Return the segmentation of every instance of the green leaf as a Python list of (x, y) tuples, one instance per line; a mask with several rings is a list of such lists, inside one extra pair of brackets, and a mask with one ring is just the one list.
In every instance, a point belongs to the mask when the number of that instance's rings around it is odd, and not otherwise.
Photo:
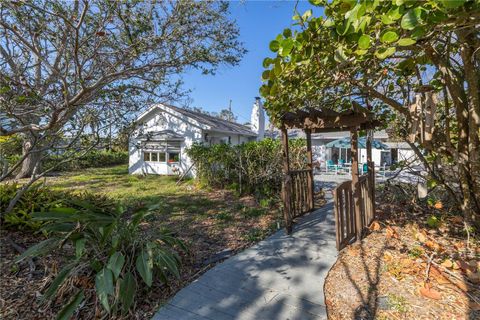
[(272, 59), (267, 57), (267, 58), (264, 59), (262, 64), (264, 68), (268, 68), (271, 64), (272, 63)]
[(340, 47), (335, 50), (335, 54), (334, 57), (335, 61), (340, 62), (346, 62), (348, 61), (348, 57), (346, 56), (342, 47)]
[(335, 26), (333, 25), (335, 24), (334, 20), (329, 18), (329, 19), (324, 20), (323, 26), (328, 28), (329, 27)]
[(281, 76), (282, 70), (282, 65), (280, 61), (278, 59), (275, 63), (273, 70), (274, 73), (277, 78), (280, 74)]
[(117, 279), (123, 267), (125, 260), (125, 258), (122, 253), (118, 252), (116, 252), (111, 256), (110, 257), (107, 266), (107, 268), (111, 270), (113, 272), (115, 279)]
[(145, 283), (149, 287), (151, 287), (153, 279), (152, 278), (153, 261), (149, 253), (148, 253), (144, 248), (138, 256), (137, 255), (136, 264), (136, 268)]
[(267, 97), (269, 95), (270, 91), (270, 89), (268, 85), (262, 85), (259, 90), (260, 95), (263, 97)]
[(302, 20), (305, 21), (312, 16), (312, 10), (310, 9), (306, 11), (305, 12), (302, 16)]
[(423, 37), (425, 33), (425, 29), (422, 27), (418, 27), (414, 29), (411, 35), (411, 39), (412, 38), (416, 40), (417, 40), (422, 37)]
[(386, 15), (382, 15), (381, 18), (382, 23), (386, 25), (389, 25), (394, 23), (395, 21), (390, 18), (390, 17)]
[(52, 282), (42, 297), (42, 300), (48, 300), (55, 296), (56, 293), (59, 287), (65, 280), (67, 276), (71, 273), (72, 269), (72, 265), (67, 265), (61, 270)]
[(395, 21), (401, 18), (402, 16), (401, 9), (400, 7), (396, 7), (391, 9), (387, 12), (387, 16), (393, 21)]
[(440, 225), (440, 221), (436, 216), (432, 215), (427, 219), (427, 223), (430, 228), (438, 228)]
[(444, 7), (448, 9), (452, 9), (457, 8), (464, 5), (466, 1), (467, 0), (439, 0), (439, 1)]
[(414, 44), (417, 42), (413, 39), (409, 38), (404, 38), (400, 39), (397, 43), (399, 46), (409, 46)]
[(294, 42), (292, 38), (287, 38), (287, 39), (282, 40), (280, 48), (278, 52), (280, 56), (284, 57), (288, 56), (291, 52), (294, 46)]
[(42, 255), (51, 250), (58, 245), (59, 239), (55, 238), (49, 238), (29, 248), (23, 253), (18, 257), (15, 259), (15, 263), (17, 263), (28, 257), (34, 257)]
[(366, 35), (362, 35), (359, 39), (358, 42), (358, 47), (361, 49), (368, 49), (370, 46), (370, 40), (371, 42), (370, 36)]
[(275, 96), (278, 92), (278, 87), (277, 83), (274, 83), (270, 88), (269, 94), (272, 96)]
[(72, 231), (76, 228), (77, 224), (75, 223), (50, 223), (45, 225), (40, 229), (43, 231), (48, 232), (46, 233), (55, 232), (64, 233), (68, 233)]
[(178, 278), (180, 277), (178, 266), (177, 262), (172, 254), (164, 250), (159, 250), (156, 255), (156, 261), (160, 269), (166, 269), (173, 274)]
[(270, 42), (269, 47), (272, 52), (277, 52), (279, 50), (280, 46), (279, 42), (276, 40), (274, 40)]
[(66, 305), (58, 314), (56, 317), (57, 320), (69, 320), (72, 316), (77, 308), (84, 299), (84, 294), (83, 290), (80, 290), (74, 297), (71, 302)]
[(431, 189), (432, 188), (436, 187), (438, 183), (435, 179), (431, 179), (427, 180), (427, 188)]
[(85, 247), (86, 239), (84, 238), (82, 238), (75, 241), (75, 250), (76, 258), (80, 258), (82, 255)]
[(365, 50), (359, 49), (355, 51), (355, 54), (359, 55), (362, 56), (360, 55), (365, 55), (368, 51), (369, 50)]
[(73, 214), (79, 211), (73, 208), (67, 207), (57, 207), (59, 208), (54, 208), (50, 209), (50, 212), (66, 214)]
[(108, 299), (108, 295), (113, 295), (114, 291), (113, 280), (113, 275), (111, 271), (107, 268), (103, 268), (100, 272), (98, 272), (95, 278), (95, 282), (96, 292), (99, 299), (103, 307), (110, 313), (110, 307)]
[(385, 32), (381, 35), (380, 40), (384, 43), (392, 43), (398, 40), (399, 36), (398, 35), (395, 31), (391, 30)]
[(401, 27), (406, 30), (412, 30), (420, 24), (422, 23), (421, 14), (422, 10), (420, 7), (416, 7), (418, 8), (410, 9), (402, 18), (401, 23)]
[(134, 301), (136, 290), (136, 282), (133, 275), (129, 272), (127, 273), (126, 273), (124, 278), (121, 280), (120, 285), (120, 300), (122, 304), (122, 311), (125, 315), (126, 314), (132, 305)]
[(387, 48), (383, 48), (376, 51), (375, 54), (376, 57), (383, 60), (384, 59), (394, 54), (396, 51), (395, 47), (391, 47)]
[(265, 70), (264, 72), (263, 70), (262, 76), (262, 80), (268, 80), (270, 75), (270, 70)]

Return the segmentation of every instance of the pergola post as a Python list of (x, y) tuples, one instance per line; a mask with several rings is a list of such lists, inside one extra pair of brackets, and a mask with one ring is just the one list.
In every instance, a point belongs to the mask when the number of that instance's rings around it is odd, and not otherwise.
[(282, 195), (284, 206), (284, 216), (286, 227), (287, 234), (290, 234), (292, 230), (291, 205), (290, 201), (291, 197), (291, 178), (289, 174), (290, 169), (289, 162), (289, 158), (288, 133), (286, 128), (282, 126), (281, 131), (282, 150), (283, 170), (283, 174)]
[(352, 168), (352, 189), (354, 204), (355, 219), (356, 231), (356, 239), (358, 242), (361, 238), (362, 228), (362, 219), (360, 210), (360, 189), (359, 185), (358, 150), (358, 135), (356, 126), (350, 129), (351, 139), (351, 146)]
[(372, 148), (373, 134), (373, 130), (369, 129), (371, 130), (367, 130), (367, 138), (366, 142), (367, 154), (368, 179), (368, 183), (369, 187), (368, 191), (369, 193), (370, 208), (372, 217), (374, 216), (375, 210), (375, 170), (374, 163), (372, 159)]
[(313, 210), (314, 208), (314, 185), (313, 164), (312, 144), (311, 141), (311, 129), (305, 129), (307, 148), (307, 168), (310, 170), (309, 177), (307, 181), (308, 195), (307, 197), (309, 210)]

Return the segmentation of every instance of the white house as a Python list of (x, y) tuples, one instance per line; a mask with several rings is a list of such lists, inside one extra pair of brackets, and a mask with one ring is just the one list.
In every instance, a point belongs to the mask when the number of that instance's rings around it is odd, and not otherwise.
[[(226, 143), (235, 145), (254, 140), (263, 135), (265, 124), (260, 122), (265, 120), (263, 107), (258, 97), (254, 105), (254, 112), (252, 112), (252, 128), (237, 123), (224, 120), (199, 112), (164, 104), (156, 104), (140, 115), (136, 121), (137, 128), (132, 135), (129, 144), (129, 174), (159, 174), (163, 175), (187, 172), (193, 165), (185, 150), (195, 143), (213, 144)], [(188, 173), (194, 175), (194, 169)]]

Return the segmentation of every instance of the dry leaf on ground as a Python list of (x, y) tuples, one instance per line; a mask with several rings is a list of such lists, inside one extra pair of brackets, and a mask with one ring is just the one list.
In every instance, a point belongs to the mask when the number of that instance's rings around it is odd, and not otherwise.
[(377, 231), (381, 230), (381, 226), (377, 221), (373, 221), (369, 228), (372, 231)]
[(443, 207), (443, 205), (441, 201), (437, 201), (434, 206), (435, 209), (442, 209)]
[(427, 234), (425, 230), (423, 230), (421, 231), (416, 234), (416, 238), (419, 242), (423, 243), (427, 241), (428, 239), (428, 238)]
[(446, 268), (449, 268), (450, 269), (454, 267), (454, 262), (451, 260), (449, 259), (447, 259), (441, 263), (441, 267), (442, 266)]
[(389, 226), (387, 226), (386, 235), (387, 238), (394, 238), (398, 239), (399, 238), (398, 234), (394, 228)]
[(420, 287), (419, 292), (422, 296), (432, 299), (436, 300), (440, 300), (441, 298), (441, 294), (430, 286), (429, 284), (425, 284), (424, 286)]

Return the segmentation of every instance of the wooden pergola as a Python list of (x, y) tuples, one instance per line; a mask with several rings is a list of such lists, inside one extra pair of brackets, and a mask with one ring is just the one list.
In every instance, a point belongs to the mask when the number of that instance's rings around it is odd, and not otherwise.
[[(351, 140), (352, 174), (352, 180), (339, 185), (335, 190), (335, 213), (337, 233), (337, 246), (339, 250), (349, 243), (354, 239), (360, 239), (363, 228), (373, 220), (374, 204), (374, 165), (372, 161), (372, 134), (369, 134), (366, 145), (367, 149), (367, 155), (368, 175), (360, 177), (358, 167), (358, 130), (366, 130), (370, 131), (381, 123), (373, 119), (373, 114), (354, 102), (352, 110), (341, 112), (315, 109), (311, 110), (300, 110), (282, 115), (280, 129), (282, 134), (283, 164), (284, 178), (282, 188), (282, 197), (284, 205), (284, 216), (287, 233), (291, 233), (294, 219), (299, 216), (314, 210), (314, 186), (312, 146), (311, 137), (312, 133), (317, 133), (339, 131), (350, 131)], [(300, 129), (305, 131), (307, 146), (307, 168), (300, 170), (290, 170), (288, 129)]]

